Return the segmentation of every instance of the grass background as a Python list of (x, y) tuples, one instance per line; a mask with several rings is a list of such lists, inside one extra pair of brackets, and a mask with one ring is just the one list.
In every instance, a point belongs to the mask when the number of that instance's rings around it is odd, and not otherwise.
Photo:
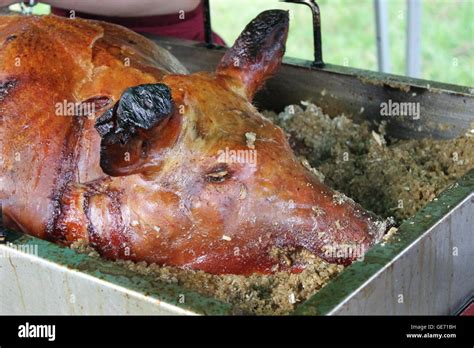
[[(421, 35), (422, 57), (422, 67), (421, 78), (469, 86), (474, 86), (474, 0), (422, 0), (422, 31)], [(376, 50), (374, 0), (319, 0), (321, 15), (323, 55), (325, 62), (371, 70), (378, 70)], [(313, 59), (312, 42), (311, 14), (309, 8), (303, 5), (281, 3), (275, 0), (211, 0), (211, 17), (214, 30), (221, 35), (228, 44), (232, 43), (247, 23), (263, 10), (277, 8), (290, 10), (290, 30), (286, 56)], [(406, 0), (388, 0), (389, 33), (392, 73), (405, 75)]]
[[(422, 56), (422, 67), (421, 78), (474, 87), (474, 0), (422, 0), (422, 32), (421, 36)], [(372, 0), (318, 0), (321, 12), (323, 56), (325, 62), (371, 70), (377, 70), (374, 5)], [(223, 37), (227, 44), (231, 45), (247, 23), (262, 11), (273, 8), (290, 9), (290, 30), (286, 56), (312, 60), (312, 41), (311, 14), (308, 7), (301, 5), (282, 3), (276, 0), (210, 0), (213, 29)], [(405, 75), (406, 0), (388, 0), (390, 48), (392, 73)], [(49, 6), (39, 4), (35, 9), (35, 13), (49, 13)]]

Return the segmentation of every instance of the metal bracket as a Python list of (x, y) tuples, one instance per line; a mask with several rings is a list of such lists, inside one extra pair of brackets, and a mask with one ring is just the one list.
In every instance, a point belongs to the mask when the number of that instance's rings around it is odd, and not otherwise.
[(306, 6), (310, 7), (312, 13), (313, 27), (314, 54), (314, 60), (311, 66), (318, 68), (322, 68), (324, 65), (322, 54), (321, 26), (320, 11), (319, 7), (315, 1), (316, 0), (280, 0), (280, 1), (289, 3), (302, 4), (306, 5)]
[(215, 46), (213, 42), (212, 27), (211, 25), (210, 8), (209, 0), (203, 0), (203, 7), (204, 27), (205, 39), (206, 47), (209, 48), (214, 48)]
[[(289, 3), (302, 4), (306, 5), (311, 8), (313, 22), (314, 60), (311, 67), (322, 68), (324, 65), (322, 54), (321, 31), (320, 10), (315, 0), (280, 0), (280, 1)], [(215, 48), (212, 37), (212, 30), (210, 12), (210, 7), (209, 0), (203, 0), (204, 21), (205, 41), (207, 48)]]
[(23, 0), (20, 4), (21, 9), (21, 13), (24, 15), (32, 15), (34, 5), (35, 7), (37, 3), (37, 1), (35, 0)]
[(1, 202), (0, 204), (0, 244), (4, 244), (6, 240), (7, 234), (6, 230), (4, 229), (3, 222), (3, 208)]

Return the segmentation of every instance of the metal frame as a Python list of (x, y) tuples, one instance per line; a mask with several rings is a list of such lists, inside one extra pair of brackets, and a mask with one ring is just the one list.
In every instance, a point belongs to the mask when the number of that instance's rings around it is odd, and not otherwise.
[(312, 14), (313, 40), (314, 59), (311, 65), (312, 67), (319, 68), (324, 67), (322, 48), (321, 22), (320, 9), (315, 0), (280, 0), (280, 1), (288, 3), (303, 4), (307, 6), (311, 9)]
[(407, 0), (406, 4), (407, 8), (407, 16), (406, 39), (406, 76), (419, 77), (421, 74), (421, 25), (420, 21), (422, 9), (421, 0)]
[(20, 3), (21, 13), (24, 15), (32, 15), (34, 6), (38, 3), (37, 2), (36, 0), (24, 0)]
[(388, 15), (387, 0), (374, 0), (374, 6), (375, 18), (376, 30), (377, 52), (378, 69), (380, 72), (391, 73), (390, 50), (389, 40), (388, 19)]
[(204, 14), (203, 12), (204, 19), (204, 23), (205, 42), (207, 46), (207, 48), (212, 48), (214, 47), (213, 40), (212, 27), (211, 23), (210, 8), (209, 0), (203, 0), (203, 8)]
[[(312, 13), (312, 18), (314, 55), (314, 59), (311, 65), (312, 67), (319, 68), (324, 66), (322, 55), (321, 30), (321, 23), (320, 12), (319, 7), (315, 1), (316, 0), (279, 0), (282, 2), (290, 3), (301, 4), (305, 5), (309, 7)], [(209, 0), (203, 0), (204, 18), (204, 23), (205, 41), (207, 48), (215, 48), (219, 46), (213, 44), (212, 34), (212, 30)]]

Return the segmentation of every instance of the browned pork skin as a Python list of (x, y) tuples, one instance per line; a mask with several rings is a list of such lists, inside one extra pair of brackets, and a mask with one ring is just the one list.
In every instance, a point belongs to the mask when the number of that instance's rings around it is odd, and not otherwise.
[[(293, 154), (282, 130), (260, 115), (251, 102), (252, 96), (280, 65), (288, 30), (288, 13), (275, 10), (262, 13), (247, 26), (232, 48), (228, 50), (215, 72), (188, 74), (178, 61), (166, 51), (141, 36), (121, 27), (101, 22), (54, 17), (0, 17), (0, 106), (2, 141), (1, 198), (5, 223), (8, 227), (65, 245), (84, 239), (103, 256), (112, 259), (128, 259), (195, 269), (217, 274), (230, 273), (234, 274), (269, 273), (277, 269), (298, 272), (304, 265), (287, 263), (274, 256), (274, 249), (306, 250), (328, 260), (347, 264), (360, 254), (339, 252), (345, 245), (365, 250), (377, 241), (385, 231), (386, 225), (361, 207), (321, 183)], [(95, 113), (76, 112), (74, 117), (65, 116), (61, 105), (72, 103), (95, 107)]]

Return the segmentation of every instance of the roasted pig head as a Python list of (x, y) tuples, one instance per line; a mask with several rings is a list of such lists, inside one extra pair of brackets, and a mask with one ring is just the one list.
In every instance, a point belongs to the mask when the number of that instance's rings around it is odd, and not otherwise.
[(304, 250), (331, 262), (350, 263), (381, 238), (388, 225), (346, 197), (321, 183), (317, 176), (293, 154), (284, 132), (260, 114), (252, 104), (252, 98), (267, 78), (276, 72), (282, 60), (288, 31), (288, 12), (272, 10), (261, 13), (248, 25), (232, 47), (225, 54), (214, 73), (167, 73), (148, 83), (129, 84), (95, 122), (96, 133), (88, 143), (98, 145), (92, 151), (100, 152), (100, 166), (105, 174), (85, 182), (71, 180), (63, 186), (61, 195), (57, 200), (56, 216), (48, 232), (40, 236), (67, 244), (83, 238), (103, 256), (112, 259), (127, 259), (200, 270), (216, 274), (236, 274), (269, 273), (279, 270), (298, 272), (305, 267), (304, 262), (288, 262), (288, 257), (279, 256)]

